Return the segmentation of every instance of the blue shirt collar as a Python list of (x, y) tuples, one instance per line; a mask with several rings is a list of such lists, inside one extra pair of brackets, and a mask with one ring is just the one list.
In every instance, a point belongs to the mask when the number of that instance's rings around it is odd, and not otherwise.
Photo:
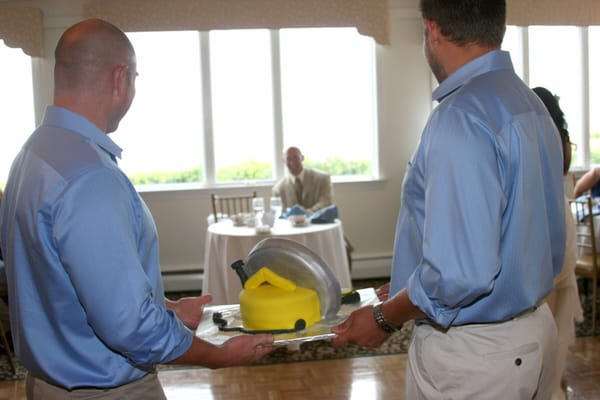
[(475, 77), (491, 71), (505, 69), (514, 71), (509, 52), (500, 50), (496, 50), (487, 53), (469, 62), (457, 70), (444, 80), (432, 93), (432, 98), (437, 101), (440, 102), (450, 94), (457, 90), (469, 81)]
[(121, 158), (122, 149), (104, 132), (84, 117), (67, 109), (55, 106), (47, 106), (43, 120), (43, 125), (57, 126), (77, 133), (93, 142), (109, 154), (113, 159), (116, 157)]

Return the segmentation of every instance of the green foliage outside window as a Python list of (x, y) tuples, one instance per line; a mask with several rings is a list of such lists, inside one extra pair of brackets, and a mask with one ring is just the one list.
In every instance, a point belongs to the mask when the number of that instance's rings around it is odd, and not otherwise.
[(139, 173), (128, 175), (134, 185), (159, 184), (179, 183), (200, 182), (203, 178), (204, 174), (201, 167), (194, 168), (181, 171), (169, 172), (161, 172)]
[[(272, 179), (272, 167), (271, 163), (249, 161), (231, 167), (221, 168), (217, 170), (217, 182), (230, 182), (259, 181)], [(204, 173), (202, 167), (197, 167), (186, 170), (173, 172), (161, 172), (139, 173), (133, 174), (129, 176), (134, 185), (139, 185), (154, 184), (187, 183), (201, 182), (204, 178)], [(333, 176), (370, 175), (371, 171), (371, 165), (370, 161), (346, 161), (339, 158), (334, 158), (319, 162), (312, 162), (307, 159), (304, 166), (321, 170), (327, 172)]]
[(366, 160), (360, 161), (346, 161), (339, 158), (332, 158), (321, 162), (312, 162), (308, 160), (303, 164), (307, 167), (317, 169), (328, 173), (333, 176), (356, 175), (371, 175), (371, 162)]
[(231, 167), (221, 168), (217, 169), (217, 181), (221, 182), (248, 181), (267, 180), (272, 178), (272, 170), (271, 163), (249, 161)]
[(600, 132), (592, 132), (594, 133), (590, 133), (590, 164), (592, 165), (596, 165), (600, 164)]

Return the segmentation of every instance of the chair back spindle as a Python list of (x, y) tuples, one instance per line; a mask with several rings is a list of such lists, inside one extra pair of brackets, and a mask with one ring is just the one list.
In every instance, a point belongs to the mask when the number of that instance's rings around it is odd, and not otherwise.
[(258, 196), (255, 190), (251, 195), (228, 196), (224, 196), (213, 193), (211, 196), (214, 222), (218, 222), (220, 220), (241, 213), (250, 213), (253, 211), (252, 204), (252, 200)]
[(593, 202), (591, 196), (587, 195), (574, 199), (569, 200), (569, 206), (574, 216), (576, 229), (577, 251), (577, 255), (575, 271), (576, 276), (591, 281), (592, 287), (592, 334), (595, 334), (595, 330), (597, 315), (598, 283), (600, 256), (597, 251), (596, 234), (595, 227)]

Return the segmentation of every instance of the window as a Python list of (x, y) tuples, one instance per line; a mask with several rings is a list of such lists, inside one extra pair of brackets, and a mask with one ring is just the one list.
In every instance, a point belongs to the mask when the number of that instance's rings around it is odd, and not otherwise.
[(111, 137), (124, 149), (120, 165), (136, 184), (185, 182), (207, 185), (228, 185), (278, 179), (284, 172), (281, 159), (282, 150), (291, 144), (300, 147), (306, 156), (306, 165), (324, 169), (335, 177), (377, 177), (377, 106), (376, 102), (375, 49), (373, 39), (358, 34), (354, 28), (317, 28), (313, 29), (255, 30), (224, 30), (205, 32), (154, 32), (128, 33), (136, 50), (139, 74), (136, 85), (137, 94), (132, 106), (119, 128)]
[[(581, 143), (583, 130), (582, 123), (584, 117), (582, 100), (583, 86), (583, 81), (581, 73), (583, 60), (581, 50), (580, 29), (575, 27), (567, 26), (552, 27), (542, 26), (529, 27), (529, 86), (534, 87), (541, 86), (545, 87), (560, 98), (559, 103), (565, 115), (572, 142)], [(582, 166), (580, 157), (574, 154), (572, 165), (574, 167)]]
[(119, 164), (136, 184), (157, 183), (197, 182), (205, 180), (205, 172), (203, 168), (203, 116), (200, 56), (200, 38), (198, 32), (149, 32), (128, 34), (136, 51), (138, 74), (136, 81), (136, 96), (129, 111), (111, 137), (124, 150)]
[(354, 29), (289, 29), (281, 31), (281, 78), (284, 148), (294, 145), (299, 147), (307, 158), (307, 162), (334, 175), (355, 175), (372, 176), (376, 174), (372, 161), (376, 158), (376, 137), (375, 58), (372, 40), (357, 34)]
[(517, 72), (530, 87), (543, 86), (560, 97), (560, 105), (565, 115), (572, 142), (577, 143), (577, 150), (573, 156), (571, 169), (588, 168), (592, 165), (600, 164), (600, 121), (595, 110), (600, 109), (600, 94), (598, 90), (600, 75), (600, 27), (548, 26), (531, 26), (527, 28), (509, 26), (503, 45), (506, 50), (510, 51)]
[(250, 180), (272, 179), (273, 154), (272, 150), (274, 133), (273, 116), (273, 89), (272, 80), (270, 35), (268, 30), (224, 30), (210, 32), (210, 59), (214, 153), (217, 182), (226, 182)]
[(10, 167), (16, 155), (35, 127), (31, 59), (20, 49), (9, 48), (0, 39), (0, 86), (0, 109), (5, 111), (10, 110), (10, 112), (3, 112), (0, 122), (0, 132), (2, 132), (2, 144), (0, 148), (0, 188), (4, 188), (7, 180)]
[(600, 165), (600, 26), (588, 27), (589, 38), (588, 42), (589, 56), (589, 143), (589, 150), (590, 154), (589, 159), (591, 165)]

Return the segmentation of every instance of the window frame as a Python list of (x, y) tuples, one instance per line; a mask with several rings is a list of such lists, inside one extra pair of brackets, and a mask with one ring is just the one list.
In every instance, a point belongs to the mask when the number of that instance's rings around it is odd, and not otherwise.
[[(570, 171), (576, 174), (591, 168), (590, 139), (591, 134), (590, 129), (590, 81), (589, 54), (590, 50), (589, 45), (589, 32), (587, 26), (576, 26), (579, 32), (579, 43), (576, 44), (581, 47), (581, 109), (578, 115), (567, 115), (567, 122), (579, 118), (579, 123), (581, 127), (580, 131), (569, 130), (572, 141), (577, 144), (576, 155), (581, 162), (578, 166), (572, 165)], [(520, 48), (520, 51), (517, 57), (512, 57), (516, 73), (521, 72), (523, 81), (530, 87), (530, 77), (529, 32), (530, 26), (522, 26), (508, 25), (513, 29), (517, 29)], [(547, 26), (545, 25), (533, 25), (536, 26)]]
[[(283, 121), (282, 76), (280, 57), (280, 29), (268, 29), (271, 51), (273, 113), (272, 164), (272, 178), (267, 180), (218, 182), (217, 177), (216, 155), (214, 148), (216, 142), (214, 128), (212, 122), (212, 102), (213, 95), (211, 86), (210, 31), (198, 31), (200, 48), (200, 71), (202, 86), (202, 112), (204, 116), (202, 131), (197, 134), (202, 135), (203, 149), (198, 149), (200, 162), (203, 158), (204, 181), (181, 183), (152, 184), (136, 185), (136, 189), (140, 191), (186, 190), (191, 189), (216, 188), (235, 188), (251, 186), (270, 186), (287, 174), (285, 166), (281, 160), (281, 151), (285, 144)], [(372, 74), (373, 107), (375, 111), (373, 115), (373, 129), (370, 139), (373, 143), (373, 149), (370, 155), (371, 171), (370, 175), (332, 175), (332, 182), (365, 182), (381, 180), (381, 169), (379, 155), (380, 132), (379, 127), (379, 88), (378, 75), (379, 69), (377, 57), (377, 44), (373, 41), (371, 46)]]

